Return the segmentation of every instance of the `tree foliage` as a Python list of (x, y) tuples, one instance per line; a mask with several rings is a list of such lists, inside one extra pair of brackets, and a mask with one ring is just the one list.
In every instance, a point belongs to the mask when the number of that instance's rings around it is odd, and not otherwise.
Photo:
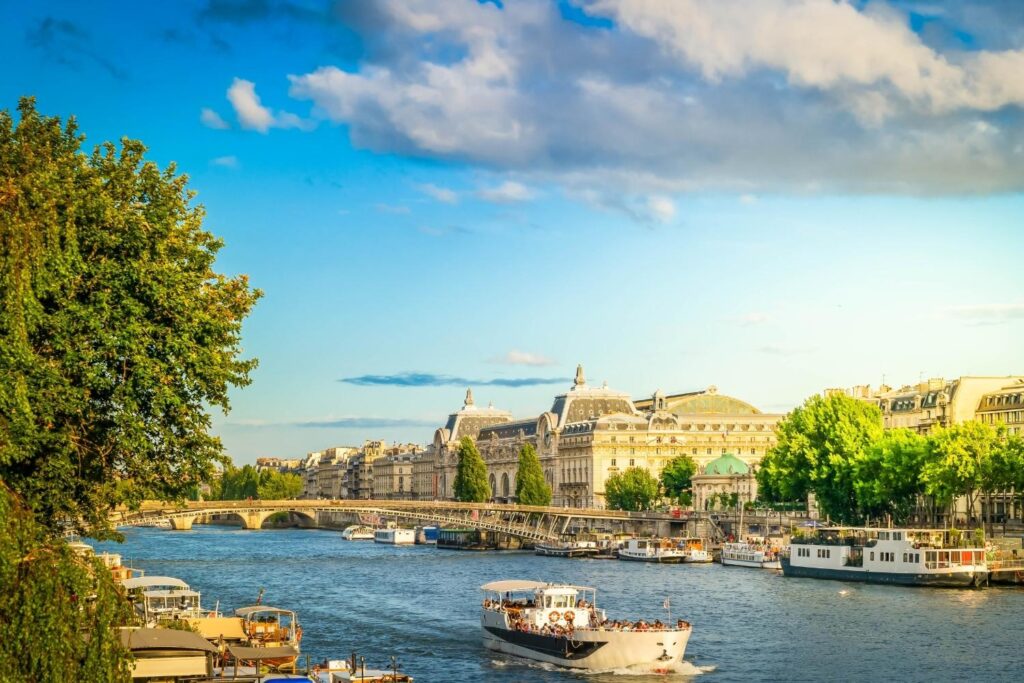
[(460, 441), (458, 449), (458, 459), (456, 475), (453, 483), (455, 499), (466, 502), (485, 502), (491, 499), (492, 493), (488, 480), (486, 466), (472, 439), (464, 436)]
[(119, 148), (107, 142), (86, 155), (75, 122), (40, 116), (30, 98), (21, 101), (17, 126), (9, 111), (0, 112), (0, 475), (51, 530), (62, 520), (76, 520), (81, 528), (101, 537), (108, 530), (107, 513), (112, 506), (148, 497), (177, 498), (210, 476), (223, 451), (219, 439), (209, 434), (211, 405), (228, 411), (228, 387), (247, 385), (256, 361), (241, 358), (240, 327), (259, 295), (243, 276), (227, 277), (213, 270), (222, 242), (202, 228), (204, 212), (173, 165), (163, 170), (145, 159), (142, 142), (123, 139)]
[(821, 509), (833, 519), (846, 523), (862, 522), (862, 514), (857, 497), (857, 463), (864, 458), (867, 450), (883, 433), (881, 414), (877, 406), (840, 394), (834, 394), (826, 397), (814, 395), (780, 421), (777, 430), (777, 444), (762, 460), (758, 483), (764, 482), (769, 493), (784, 500), (799, 500), (814, 492)]
[(0, 644), (0, 681), (130, 681), (130, 656), (120, 643), (117, 626), (128, 623), (131, 617), (131, 608), (109, 570), (96, 559), (77, 556), (63, 540), (53, 537), (18, 500), (15, 495), (0, 483)]
[(670, 460), (663, 469), (660, 476), (660, 480), (666, 496), (682, 504), (689, 504), (691, 480), (697, 469), (697, 463), (689, 455), (680, 455)]
[(858, 506), (862, 515), (880, 519), (890, 514), (894, 523), (903, 524), (913, 511), (917, 497), (925, 492), (921, 474), (929, 456), (929, 442), (927, 438), (907, 429), (894, 429), (885, 433), (867, 448), (862, 459), (855, 463), (855, 489)]
[(649, 510), (658, 498), (659, 492), (659, 481), (644, 467), (629, 467), (622, 472), (611, 475), (605, 482), (605, 499), (609, 508), (632, 511)]
[(250, 498), (266, 500), (276, 500), (296, 498), (303, 492), (303, 480), (296, 474), (279, 472), (270, 468), (259, 471), (251, 465), (244, 465), (241, 469), (227, 464), (220, 478), (211, 483), (210, 498), (214, 500), (242, 500)]
[(937, 430), (929, 435), (929, 460), (923, 468), (922, 476), (925, 492), (934, 497), (939, 504), (950, 504), (957, 496), (966, 496), (969, 514), (973, 517), (978, 493), (1002, 488), (1003, 482), (997, 480), (1001, 470), (996, 465), (1005, 440), (1000, 432), (990, 426), (973, 420)]
[(515, 483), (516, 498), (519, 504), (537, 506), (549, 506), (552, 501), (552, 493), (551, 488), (546, 480), (536, 451), (532, 445), (527, 443), (520, 448)]

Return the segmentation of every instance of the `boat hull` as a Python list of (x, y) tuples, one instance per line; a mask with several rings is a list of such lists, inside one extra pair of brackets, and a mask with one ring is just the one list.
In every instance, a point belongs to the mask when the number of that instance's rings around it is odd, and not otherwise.
[(535, 546), (535, 554), (540, 556), (559, 557), (577, 558), (593, 556), (598, 553), (596, 549), (582, 548), (563, 549), (561, 548), (551, 548)]
[(484, 624), (483, 644), (487, 649), (526, 659), (544, 662), (567, 668), (594, 671), (599, 671), (628, 668), (664, 671), (674, 671), (681, 663), (691, 630), (632, 632), (591, 630), (575, 632), (573, 639), (507, 630), (499, 626)]
[(941, 573), (898, 573), (862, 571), (853, 569), (839, 569), (798, 566), (792, 564), (790, 559), (782, 557), (781, 568), (785, 576), (859, 582), (878, 584), (941, 587), (956, 587), (961, 588), (983, 586), (987, 579), (987, 572), (975, 571), (961, 571)]
[(665, 564), (678, 564), (684, 562), (684, 557), (676, 555), (677, 556), (634, 556), (620, 552), (617, 558), (624, 561), (643, 562)]
[(775, 570), (782, 569), (779, 560), (769, 561), (746, 560), (731, 558), (723, 556), (720, 563), (725, 566), (732, 566)]

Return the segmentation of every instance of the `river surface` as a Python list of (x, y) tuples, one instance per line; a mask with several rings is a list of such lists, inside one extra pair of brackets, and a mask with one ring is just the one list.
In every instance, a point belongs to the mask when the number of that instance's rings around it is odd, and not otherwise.
[[(956, 590), (880, 586), (784, 577), (772, 571), (706, 565), (667, 565), (539, 557), (523, 552), (459, 552), (424, 546), (399, 547), (341, 540), (338, 531), (293, 529), (248, 531), (227, 527), (197, 525), (189, 532), (144, 528), (125, 530), (126, 542), (98, 544), (149, 574), (181, 578), (201, 593), (204, 608), (218, 604), (223, 612), (254, 603), (261, 588), (265, 589), (264, 603), (296, 610), (304, 631), (302, 650), (314, 660), (345, 658), (354, 650), (367, 657), (367, 666), (383, 666), (395, 654), (403, 669), (421, 683), (449, 681), (639, 683), (668, 680), (713, 683), (728, 681), (1024, 681), (1024, 588)], [(599, 606), (607, 608), (610, 618), (666, 618), (663, 602), (669, 597), (673, 616), (691, 621), (694, 630), (686, 652), (687, 672), (681, 675), (579, 674), (507, 658), (482, 648), (479, 623), (480, 584), (509, 577), (596, 586)]]

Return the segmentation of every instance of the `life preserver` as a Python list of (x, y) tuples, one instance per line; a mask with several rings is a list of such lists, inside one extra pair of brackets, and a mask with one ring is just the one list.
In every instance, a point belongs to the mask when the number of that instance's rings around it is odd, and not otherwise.
[(552, 623), (558, 622), (561, 616), (558, 611), (553, 611), (549, 613), (549, 621)]
[(574, 621), (575, 616), (574, 611), (568, 610), (564, 613), (563, 617), (565, 621), (570, 623)]

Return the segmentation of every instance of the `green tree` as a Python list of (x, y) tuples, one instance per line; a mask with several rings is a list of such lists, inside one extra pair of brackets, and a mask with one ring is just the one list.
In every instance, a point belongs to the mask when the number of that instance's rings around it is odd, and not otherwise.
[(458, 449), (458, 461), (455, 479), (453, 483), (455, 498), (460, 501), (467, 502), (485, 502), (491, 499), (492, 493), (487, 477), (487, 471), (486, 466), (472, 439), (464, 436), (460, 441)]
[(895, 524), (904, 524), (913, 511), (920, 496), (925, 492), (922, 477), (923, 469), (929, 458), (928, 440), (915, 432), (905, 429), (895, 429), (884, 433), (880, 438), (866, 449), (864, 457), (855, 463), (855, 488), (858, 504), (863, 514), (877, 518), (890, 514)]
[(975, 506), (979, 493), (991, 491), (998, 487), (999, 470), (996, 453), (1003, 448), (1000, 432), (988, 425), (975, 421), (969, 421), (936, 430), (928, 437), (929, 459), (921, 472), (925, 491), (943, 505), (950, 505), (959, 495), (967, 498), (969, 517), (975, 517)]
[(881, 437), (883, 431), (881, 414), (877, 406), (840, 394), (826, 396), (812, 396), (783, 419), (777, 427), (777, 444), (762, 461), (758, 477), (759, 484), (764, 484), (767, 492), (784, 500), (804, 500), (809, 492), (814, 492), (821, 509), (833, 519), (846, 523), (860, 523), (864, 516), (856, 496), (857, 462), (865, 457), (866, 450)]
[(145, 159), (142, 142), (123, 139), (119, 148), (107, 142), (86, 155), (75, 122), (40, 116), (32, 99), (21, 100), (17, 125), (9, 111), (0, 112), (0, 475), (48, 528), (57, 531), (62, 520), (71, 520), (84, 532), (97, 536), (113, 535), (107, 512), (120, 503), (134, 504), (145, 497), (184, 498), (191, 487), (209, 478), (222, 455), (221, 441), (210, 434), (209, 406), (228, 411), (228, 388), (247, 385), (256, 361), (241, 358), (241, 324), (259, 296), (244, 276), (226, 277), (213, 269), (222, 242), (202, 228), (204, 212), (173, 165), (163, 170)]
[(130, 622), (132, 611), (121, 589), (115, 584), (111, 572), (96, 559), (76, 555), (67, 543), (51, 534), (6, 486), (0, 483), (0, 644), (0, 681), (130, 681), (129, 653), (121, 645), (117, 627)]
[(531, 444), (524, 444), (520, 449), (515, 484), (516, 498), (519, 504), (537, 506), (550, 506), (552, 499), (552, 491), (545, 478), (537, 453)]
[(264, 470), (260, 475), (260, 482), (257, 489), (258, 498), (265, 500), (280, 500), (296, 498), (301, 494), (303, 487), (303, 481), (299, 476), (291, 473), (285, 473), (274, 470)]
[(605, 481), (605, 499), (609, 508), (632, 511), (648, 510), (658, 498), (659, 490), (658, 480), (644, 467), (630, 467), (620, 473), (613, 474)]
[(660, 478), (665, 495), (681, 504), (688, 505), (690, 501), (691, 480), (697, 469), (697, 463), (688, 455), (681, 455), (672, 459), (666, 464), (661, 473)]
[(1005, 438), (1001, 445), (993, 455), (993, 478), (997, 484), (997, 488), (1006, 491), (1013, 491), (1012, 505), (1016, 506), (1020, 504), (1020, 500), (1024, 493), (1024, 435), (1012, 434)]

